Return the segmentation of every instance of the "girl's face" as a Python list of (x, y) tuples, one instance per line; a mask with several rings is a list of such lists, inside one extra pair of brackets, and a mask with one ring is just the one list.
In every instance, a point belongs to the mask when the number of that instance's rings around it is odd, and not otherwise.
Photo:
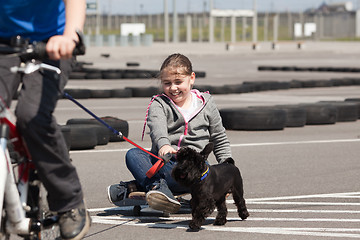
[(186, 107), (188, 102), (189, 104), (191, 101), (191, 89), (195, 81), (195, 73), (193, 72), (192, 71), (191, 75), (185, 75), (178, 72), (180, 71), (173, 71), (165, 69), (162, 71), (161, 78), (161, 82), (164, 93), (169, 97), (180, 107)]

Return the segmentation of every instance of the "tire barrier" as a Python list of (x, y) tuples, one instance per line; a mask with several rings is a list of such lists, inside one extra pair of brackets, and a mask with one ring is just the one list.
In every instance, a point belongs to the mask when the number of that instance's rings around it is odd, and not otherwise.
[(70, 128), (70, 150), (81, 150), (90, 149), (94, 148), (97, 144), (98, 142), (97, 131), (95, 128), (96, 126), (92, 124), (75, 124), (73, 125), (68, 125)]
[[(95, 119), (79, 118), (72, 118), (74, 119), (69, 119), (66, 124), (67, 125), (80, 125), (78, 124), (84, 125), (82, 124), (89, 125), (95, 125), (100, 126), (106, 129), (108, 133), (109, 137), (109, 142), (117, 142), (122, 141), (124, 140), (120, 137), (115, 135), (112, 131), (108, 129), (103, 125)], [(101, 117), (101, 119), (107, 123), (109, 125), (116, 130), (120, 132), (126, 137), (128, 137), (129, 131), (129, 129), (128, 122), (124, 120), (109, 116)]]
[(225, 129), (232, 130), (248, 130), (252, 131), (257, 130), (281, 130), (285, 127), (287, 118), (286, 111), (280, 109), (265, 107), (251, 107), (249, 108), (225, 109), (221, 109), (220, 112)]
[(325, 103), (330, 104), (335, 107), (337, 108), (337, 117), (336, 121), (338, 122), (342, 122), (355, 121), (359, 118), (358, 104), (349, 102), (329, 101), (322, 101), (319, 103)]
[(334, 106), (330, 104), (322, 103), (313, 103), (311, 104), (300, 104), (305, 108), (306, 112), (307, 119), (306, 121), (306, 125), (311, 125), (330, 124), (335, 124), (337, 119), (337, 108)]
[[(360, 85), (360, 78), (336, 78), (338, 79), (320, 80), (291, 80), (290, 82), (282, 81), (272, 81), (250, 82), (245, 82), (238, 84), (230, 84), (217, 86), (209, 85), (196, 85), (193, 87), (203, 92), (209, 91), (212, 94), (234, 94), (266, 91), (283, 90), (295, 88), (311, 88), (328, 87), (351, 86)], [(127, 87), (123, 89), (97, 90), (99, 89), (80, 89), (66, 88), (64, 91), (75, 98), (82, 99), (94, 97), (97, 98), (107, 98), (111, 97), (116, 98), (143, 97), (151, 97), (159, 93), (159, 88), (149, 86), (151, 87)], [(134, 74), (130, 71), (122, 73), (125, 74)], [(149, 72), (145, 74), (157, 74), (154, 72)]]
[(276, 105), (275, 108), (283, 110), (286, 112), (286, 120), (285, 127), (302, 127), (306, 124), (307, 118), (306, 110), (300, 106), (294, 105)]
[[(111, 142), (118, 142), (124, 140), (118, 136), (114, 135), (114, 133), (105, 126), (100, 123), (94, 119), (80, 119), (74, 118), (67, 121), (66, 125), (61, 125), (60, 127), (64, 137), (68, 150), (81, 150), (92, 149), (98, 145), (105, 145)], [(113, 117), (108, 116), (100, 119), (104, 119), (103, 120), (115, 129), (121, 132), (124, 136), (128, 137), (128, 133), (129, 131), (127, 122), (123, 120)]]
[[(150, 79), (157, 78), (159, 74), (159, 70), (151, 70), (131, 68), (127, 69), (107, 69), (89, 68), (77, 67), (74, 71), (69, 74), (69, 79), (77, 79), (75, 80), (84, 79), (115, 79), (113, 80), (120, 79)], [(206, 73), (203, 71), (195, 71), (195, 73), (197, 78), (202, 78), (206, 77)]]
[(345, 102), (349, 102), (354, 103), (357, 105), (358, 109), (358, 119), (360, 119), (360, 98), (347, 98), (346, 97)]
[(353, 73), (360, 72), (360, 68), (339, 67), (307, 67), (289, 66), (258, 66), (258, 71), (311, 71), (330, 72), (349, 72)]
[(60, 125), (61, 131), (63, 135), (65, 142), (67, 146), (67, 150), (69, 151), (71, 147), (71, 128), (68, 126), (64, 125)]
[(308, 103), (289, 105), (280, 105), (261, 107), (250, 106), (245, 108), (239, 108), (231, 109), (227, 108), (223, 109), (219, 109), (225, 129), (230, 130), (245, 130), (249, 131), (276, 130), (281, 130), (286, 127), (302, 127), (306, 125), (317, 125), (334, 124), (338, 122), (344, 122), (357, 121), (360, 117), (360, 98), (349, 98), (344, 101), (328, 101), (313, 103)]

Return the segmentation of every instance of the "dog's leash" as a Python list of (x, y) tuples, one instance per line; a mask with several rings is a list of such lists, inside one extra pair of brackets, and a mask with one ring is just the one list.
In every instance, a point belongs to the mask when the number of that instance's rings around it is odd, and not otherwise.
[(122, 138), (129, 143), (133, 145), (143, 151), (154, 157), (159, 160), (146, 172), (146, 176), (149, 178), (153, 177), (165, 164), (165, 163), (169, 162), (172, 156), (171, 152), (167, 154), (162, 157), (157, 156), (149, 151), (148, 151), (139, 145), (132, 141), (126, 137), (119, 131), (115, 129), (108, 124), (103, 120), (97, 116), (70, 95), (64, 91), (63, 96), (65, 97), (73, 102), (85, 111), (110, 130), (116, 135)]

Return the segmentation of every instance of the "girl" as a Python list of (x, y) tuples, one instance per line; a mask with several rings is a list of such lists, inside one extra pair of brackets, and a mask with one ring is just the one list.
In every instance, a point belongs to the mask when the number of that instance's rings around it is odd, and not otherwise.
[[(175, 155), (178, 149), (183, 146), (191, 147), (200, 152), (211, 141), (214, 145), (213, 151), (217, 161), (220, 162), (231, 156), (230, 145), (225, 132), (219, 112), (210, 94), (208, 93), (202, 93), (195, 89), (192, 89), (195, 81), (195, 74), (192, 69), (192, 65), (189, 59), (185, 56), (181, 54), (173, 54), (166, 58), (161, 67), (160, 72), (160, 77), (163, 93), (154, 97), (149, 104), (147, 115), (147, 124), (150, 129), (150, 135), (152, 143), (151, 152), (161, 157), (170, 152), (174, 156), (159, 172), (150, 179), (146, 177), (146, 173), (157, 160), (141, 150), (136, 148), (129, 150), (126, 155), (126, 163), (128, 168), (137, 181), (137, 184), (147, 192), (146, 199), (151, 208), (172, 213), (177, 212), (181, 205), (175, 198), (173, 193), (179, 194), (189, 192), (189, 191), (175, 182), (171, 175), (172, 169), (176, 163)], [(117, 201), (119, 190), (119, 184), (108, 187), (108, 193), (109, 199), (112, 203)]]

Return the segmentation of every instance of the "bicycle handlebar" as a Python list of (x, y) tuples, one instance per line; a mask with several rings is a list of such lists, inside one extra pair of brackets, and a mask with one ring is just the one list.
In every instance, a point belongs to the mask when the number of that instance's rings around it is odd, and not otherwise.
[[(0, 54), (4, 54), (8, 55), (21, 57), (23, 61), (31, 60), (32, 59), (42, 60), (48, 57), (46, 50), (46, 42), (37, 42), (29, 43), (29, 40), (25, 39), (20, 36), (15, 36), (10, 41), (10, 46), (0, 47)], [(81, 55), (85, 54), (86, 47), (85, 47), (82, 33), (80, 31), (76, 31), (78, 36), (79, 40), (76, 44), (75, 48), (73, 52), (73, 56)]]

